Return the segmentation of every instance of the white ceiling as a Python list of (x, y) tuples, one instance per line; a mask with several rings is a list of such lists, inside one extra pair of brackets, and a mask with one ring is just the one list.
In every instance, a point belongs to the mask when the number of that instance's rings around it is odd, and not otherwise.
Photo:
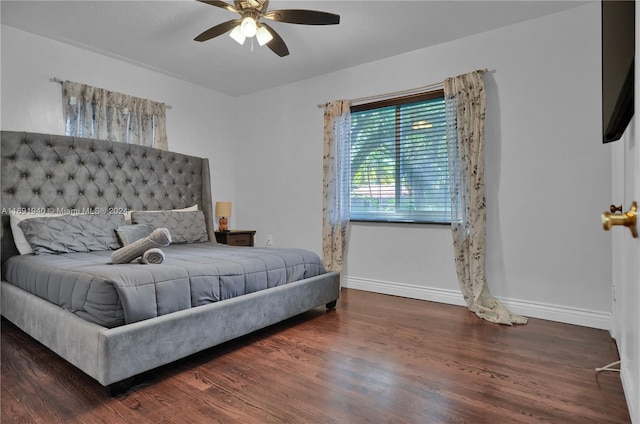
[(574, 1), (430, 1), (302, 1), (272, 0), (268, 9), (311, 9), (340, 14), (340, 25), (328, 26), (297, 25), (268, 21), (286, 42), (291, 55), (281, 58), (266, 47), (252, 46), (249, 40), (241, 47), (226, 34), (202, 43), (193, 41), (194, 37), (210, 27), (237, 17), (235, 13), (192, 0), (170, 1), (12, 1), (2, 0), (0, 4), (1, 23), (6, 25), (148, 68), (233, 96), (238, 96), (377, 60), (568, 9), (586, 3)]

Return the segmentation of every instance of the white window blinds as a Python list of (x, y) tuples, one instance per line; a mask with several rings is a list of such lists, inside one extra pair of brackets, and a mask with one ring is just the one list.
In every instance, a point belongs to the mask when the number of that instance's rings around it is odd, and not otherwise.
[(351, 142), (350, 157), (351, 161), (350, 220), (400, 222), (449, 223), (451, 215), (446, 137), (445, 104), (442, 90), (351, 107)]

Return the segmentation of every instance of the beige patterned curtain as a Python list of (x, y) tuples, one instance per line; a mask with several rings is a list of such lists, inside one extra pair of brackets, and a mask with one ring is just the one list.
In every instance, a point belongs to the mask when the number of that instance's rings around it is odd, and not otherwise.
[(323, 219), (322, 252), (324, 264), (328, 271), (342, 272), (343, 260), (346, 253), (349, 231), (349, 197), (350, 163), (349, 155), (350, 141), (350, 105), (348, 100), (339, 100), (325, 104), (324, 115), (324, 143), (323, 166)]
[(148, 146), (168, 150), (168, 143), (166, 129), (166, 105), (164, 104), (74, 82), (66, 81), (62, 83), (64, 103), (64, 114), (66, 135), (108, 140)]
[(469, 310), (473, 312), (479, 317), (491, 322), (510, 325), (527, 323), (527, 318), (510, 312), (489, 292), (485, 274), (486, 226), (486, 207), (484, 177), (484, 133), (485, 111), (485, 91), (483, 77), (484, 71), (475, 71), (470, 73), (444, 80), (444, 87), (447, 115), (447, 135), (452, 203), (452, 230), (456, 269), (461, 290)]

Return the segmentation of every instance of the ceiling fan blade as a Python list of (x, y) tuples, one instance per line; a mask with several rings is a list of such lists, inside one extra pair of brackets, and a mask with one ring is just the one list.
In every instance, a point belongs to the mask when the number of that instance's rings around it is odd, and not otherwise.
[(197, 0), (197, 1), (214, 6), (226, 9), (227, 10), (233, 12), (240, 13), (235, 7), (223, 1), (217, 0)]
[(280, 35), (268, 25), (264, 23), (260, 24), (268, 29), (267, 30), (273, 35), (273, 39), (269, 41), (266, 45), (275, 53), (279, 56), (282, 57), (289, 55), (289, 52), (287, 47)]
[(241, 23), (241, 19), (236, 19), (234, 20), (230, 20), (218, 25), (211, 28), (203, 32), (193, 39), (196, 41), (203, 42), (218, 36), (230, 30)]
[(270, 11), (263, 15), (264, 18), (280, 22), (311, 25), (326, 25), (339, 24), (340, 20), (340, 16), (335, 14), (324, 12), (311, 10), (289, 9), (285, 9), (281, 10)]

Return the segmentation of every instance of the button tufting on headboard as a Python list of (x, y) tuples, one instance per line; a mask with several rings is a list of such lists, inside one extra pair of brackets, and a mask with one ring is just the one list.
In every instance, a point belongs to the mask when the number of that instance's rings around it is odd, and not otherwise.
[(43, 210), (69, 210), (93, 207), (121, 210), (149, 210), (183, 208), (190, 207), (196, 202), (205, 213), (210, 236), (213, 240), (213, 225), (208, 160), (136, 145), (55, 135), (2, 131), (1, 158), (0, 172), (2, 216), (2, 262), (16, 253), (8, 223), (8, 211), (21, 207)]

